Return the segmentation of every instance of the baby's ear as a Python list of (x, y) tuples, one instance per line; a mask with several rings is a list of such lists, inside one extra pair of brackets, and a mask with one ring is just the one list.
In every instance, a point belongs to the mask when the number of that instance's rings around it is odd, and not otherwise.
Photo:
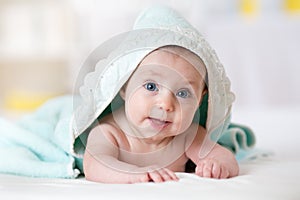
[(126, 85), (123, 85), (119, 92), (119, 94), (124, 101), (125, 101), (125, 95)]
[(201, 105), (203, 100), (205, 96), (208, 92), (208, 90), (206, 86), (205, 88), (202, 92), (201, 101), (200, 99), (199, 106)]
[(206, 86), (205, 88), (202, 92), (202, 97), (204, 97), (208, 92), (208, 88)]

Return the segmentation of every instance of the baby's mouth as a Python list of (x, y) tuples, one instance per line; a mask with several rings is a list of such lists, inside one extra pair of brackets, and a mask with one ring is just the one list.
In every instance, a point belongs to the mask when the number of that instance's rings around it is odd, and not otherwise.
[(154, 129), (158, 129), (160, 130), (166, 127), (170, 124), (171, 124), (171, 122), (166, 120), (157, 119), (157, 118), (148, 117), (148, 119), (150, 122), (152, 127), (156, 128)]

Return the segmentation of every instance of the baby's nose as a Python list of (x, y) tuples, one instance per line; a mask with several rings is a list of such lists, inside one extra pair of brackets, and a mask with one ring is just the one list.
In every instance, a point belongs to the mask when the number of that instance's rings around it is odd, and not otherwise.
[(174, 111), (176, 100), (173, 93), (171, 91), (167, 90), (166, 90), (162, 92), (161, 93), (159, 98), (159, 102), (158, 104), (159, 108), (167, 112), (171, 112)]

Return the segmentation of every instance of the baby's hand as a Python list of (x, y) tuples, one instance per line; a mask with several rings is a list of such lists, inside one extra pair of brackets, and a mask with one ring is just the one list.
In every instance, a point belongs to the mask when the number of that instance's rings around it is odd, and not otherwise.
[(173, 181), (177, 181), (179, 180), (177, 176), (176, 176), (174, 172), (166, 168), (158, 168), (151, 166), (153, 167), (148, 167), (138, 169), (145, 172), (143, 173), (138, 173), (135, 175), (131, 176), (131, 183), (142, 182), (158, 182)]
[(217, 160), (212, 158), (209, 158), (201, 160), (197, 163), (197, 166), (195, 172), (198, 175), (202, 177), (211, 178), (216, 178), (220, 179), (225, 178), (229, 178), (230, 172), (229, 174), (229, 170), (224, 164)]
[(131, 174), (130, 183), (150, 182), (158, 182), (173, 181), (177, 181), (179, 180), (177, 176), (176, 176), (174, 172), (166, 168), (162, 168), (158, 169), (154, 167), (147, 167), (143, 168), (139, 168), (139, 171), (145, 171), (141, 173)]
[(158, 182), (173, 181), (177, 181), (179, 180), (175, 173), (172, 171), (166, 168), (162, 168), (160, 169), (156, 169), (148, 172), (148, 175), (149, 181)]

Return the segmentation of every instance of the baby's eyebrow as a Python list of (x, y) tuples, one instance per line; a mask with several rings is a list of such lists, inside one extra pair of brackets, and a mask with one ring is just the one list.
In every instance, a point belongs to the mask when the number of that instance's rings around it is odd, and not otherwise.
[[(203, 90), (205, 87), (205, 83), (201, 81), (204, 81), (202, 80), (195, 81), (193, 80), (189, 80), (188, 83), (191, 87), (198, 89), (198, 88)], [(199, 83), (201, 84), (198, 84)]]
[(151, 70), (148, 69), (146, 70), (142, 70), (141, 69), (140, 74), (145, 75), (157, 76), (161, 76), (162, 75), (158, 72), (150, 69)]
[[(162, 77), (160, 72), (156, 70), (151, 69), (147, 69), (145, 70), (141, 70), (140, 73), (142, 75), (148, 75), (152, 77)], [(197, 88), (202, 86), (203, 84), (201, 83), (202, 79), (200, 80), (193, 80), (193, 78), (189, 79), (191, 80), (187, 79), (184, 81), (186, 85), (186, 86), (190, 86), (194, 88)]]
[(188, 81), (188, 84), (193, 87), (197, 87), (197, 85), (195, 81)]

